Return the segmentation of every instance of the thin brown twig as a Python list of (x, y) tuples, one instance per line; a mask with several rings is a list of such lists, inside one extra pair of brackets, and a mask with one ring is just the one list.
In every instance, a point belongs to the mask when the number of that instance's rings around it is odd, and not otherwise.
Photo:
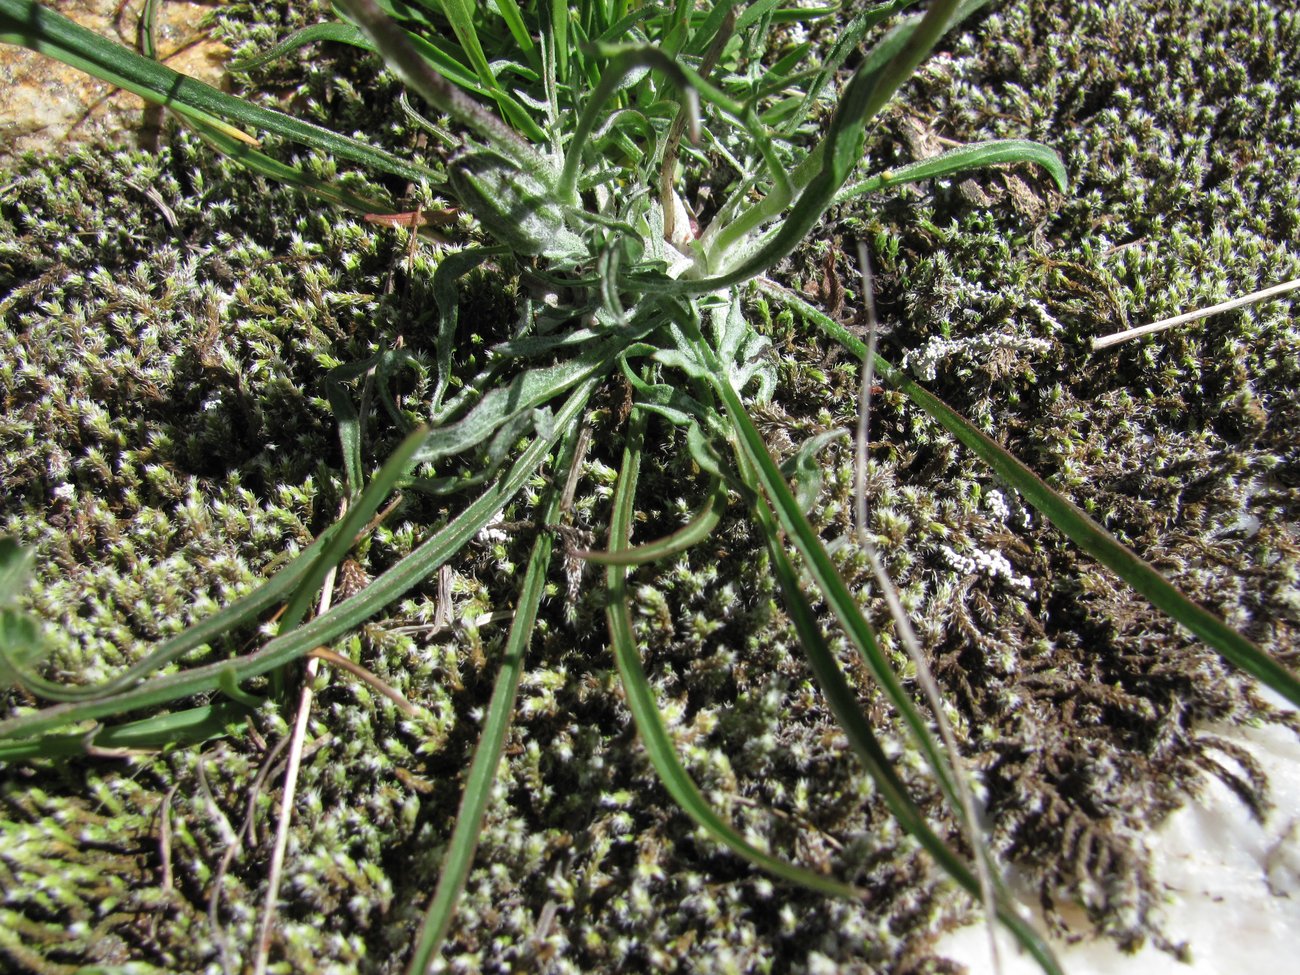
[(744, 795), (731, 795), (730, 801), (756, 809), (760, 810), (794, 825), (817, 833), (826, 844), (837, 853), (842, 853), (844, 849), (843, 843), (824, 830), (808, 817), (798, 813), (784, 810)]
[[(164, 904), (170, 904), (174, 891), (174, 878), (172, 860), (172, 847), (171, 802), (180, 785), (174, 783), (165, 794), (159, 805), (158, 813), (159, 819), (159, 837), (158, 841), (161, 877), (159, 887)], [(149, 928), (150, 939), (157, 940), (157, 929), (162, 913), (156, 911), (151, 917)]]
[(405, 498), (399, 491), (390, 503), (377, 513), (357, 534), (353, 541), (354, 546), (367, 537), (389, 517), (400, 505)]
[[(226, 848), (213, 876), (208, 905), (210, 924), (217, 935), (222, 958), (223, 969), (228, 975), (233, 971), (229, 957), (229, 945), (224, 930), (217, 927), (217, 918), (225, 877), (233, 860), (246, 843), (250, 847), (256, 847), (255, 824), (256, 798), (269, 775), (279, 753), (287, 746), (289, 739), (284, 737), (268, 750), (258, 774), (250, 787), (245, 816)], [(200, 764), (200, 783), (211, 801)]]
[(968, 783), (968, 775), (951, 726), (945, 715), (941, 693), (923, 653), (907, 612), (870, 535), (867, 524), (866, 476), (871, 388), (873, 383), (878, 327), (874, 303), (874, 288), (867, 246), (859, 242), (859, 261), (868, 331), (867, 349), (863, 367), (855, 471), (855, 502), (858, 539), (885, 599), (903, 645), (916, 670), (917, 680), (931, 709), (939, 736), (948, 755), (964, 825), (972, 850), (981, 903), (987, 922), (992, 973), (1001, 975), (1002, 967), (996, 932), (996, 895), (987, 846), (982, 841), (974, 799)]
[(324, 646), (311, 650), (307, 655), (310, 659), (322, 660), (346, 671), (364, 682), (396, 704), (408, 716), (419, 715), (419, 709), (414, 706), (398, 691), (367, 668)]
[(227, 975), (233, 975), (234, 969), (230, 954), (229, 937), (219, 919), (219, 912), (225, 878), (229, 865), (242, 847), (241, 835), (231, 827), (228, 819), (221, 810), (208, 786), (204, 762), (201, 757), (196, 766), (196, 772), (199, 788), (206, 801), (213, 820), (217, 825), (225, 843), (225, 848), (217, 870), (214, 875), (208, 900), (209, 926), (218, 946), (223, 972)]
[(173, 891), (174, 882), (171, 851), (172, 834), (170, 808), (171, 802), (179, 786), (174, 784), (165, 794), (160, 804), (159, 835), (159, 847), (161, 878), (160, 887), (166, 897)]
[(249, 788), (245, 816), (240, 827), (240, 835), (244, 837), (249, 846), (254, 848), (258, 846), (256, 815), (256, 802), (266, 782), (277, 771), (279, 754), (289, 745), (288, 737), (282, 737), (271, 747), (262, 746), (263, 758), (256, 776)]
[(450, 630), (452, 619), (452, 603), (451, 599), (452, 573), (450, 565), (445, 564), (438, 570), (434, 617), (431, 624), (433, 633), (437, 633), (445, 629)]

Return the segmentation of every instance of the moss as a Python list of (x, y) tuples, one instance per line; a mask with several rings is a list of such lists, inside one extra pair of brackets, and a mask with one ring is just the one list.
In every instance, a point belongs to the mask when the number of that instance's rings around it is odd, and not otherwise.
[[(1028, 135), (1061, 149), (1074, 184), (1063, 198), (1032, 170), (997, 171), (954, 185), (922, 186), (839, 214), (786, 275), (853, 314), (856, 282), (840, 245), (861, 234), (874, 246), (889, 357), (909, 366), (1194, 595), (1284, 658), (1297, 648), (1300, 335), (1287, 303), (1261, 305), (1095, 356), (1088, 338), (1297, 275), (1300, 27), (1282, 4), (1051, 4), (1027, 1), (999, 6), (935, 61), (867, 144), (874, 166), (896, 166), (946, 140)], [(178, 135), (159, 157), (94, 150), (19, 164), (0, 203), (0, 520), (41, 555), (31, 605), (59, 635), (52, 673), (83, 681), (114, 671), (160, 637), (230, 601), (332, 520), (344, 490), (341, 453), (320, 380), (329, 367), (401, 345), (417, 356), (396, 390), (412, 414), (430, 394), (432, 252), (409, 261), (404, 239), (250, 178)], [(775, 886), (702, 837), (657, 784), (618, 696), (593, 572), (555, 573), (496, 796), (445, 961), (451, 971), (500, 970), (548, 961), (553, 970), (942, 970), (927, 948), (935, 933), (969, 912), (874, 798), (815, 691), (780, 607), (754, 529), (736, 507), (705, 545), (672, 563), (636, 570), (635, 607), (648, 668), (691, 773), (749, 837), (870, 889), (868, 904), (837, 904)], [(1159, 897), (1139, 837), (1219, 767), (1195, 720), (1270, 720), (1250, 685), (1032, 517), (972, 459), (892, 393), (873, 416), (872, 524), (933, 661), (987, 802), (996, 848), (1052, 902), (1082, 903), (1095, 925), (1127, 945), (1161, 935), (1149, 913)], [(346, 649), (428, 712), (416, 723), (347, 678), (325, 677), (309, 736), (273, 953), (290, 970), (397, 972), (433, 884), (505, 633), (487, 614), (511, 607), (528, 533), (480, 538), (447, 570), (444, 602), (434, 579), (362, 629)], [(226, 739), (162, 755), (38, 764), (0, 769), (0, 948), (16, 970), (56, 971), (94, 962), (122, 971), (215, 971), (246, 956), (259, 920), (277, 786), (254, 787), (286, 718), (270, 707)], [(775, 308), (764, 326), (780, 354), (778, 395), (757, 417), (769, 443), (787, 455), (809, 437), (852, 422), (856, 371)], [(291, 89), (298, 109), (409, 151), (413, 140), (363, 61), (347, 53), (259, 76), (264, 92)], [(643, 477), (641, 539), (672, 530), (701, 498), (669, 430)], [(620, 391), (604, 400), (574, 514), (578, 530), (598, 531), (618, 454)], [(358, 579), (382, 572), (448, 515), (444, 502), (415, 498), (355, 556)], [(488, 272), (465, 283), (464, 348), (510, 329), (515, 287)], [(847, 442), (827, 446), (817, 517), (828, 541), (847, 534), (852, 482)], [(848, 548), (838, 556), (892, 646), (892, 626)], [(234, 9), (226, 29), (261, 38), (280, 8)], [(865, 674), (857, 674), (864, 705), (887, 740), (904, 740)], [(382, 458), (398, 433), (382, 414), (367, 423), (367, 462)], [(929, 797), (917, 755), (894, 745), (902, 775)], [(1241, 792), (1262, 806), (1266, 784), (1243, 779)], [(532, 504), (526, 493), (505, 517), (524, 522)]]

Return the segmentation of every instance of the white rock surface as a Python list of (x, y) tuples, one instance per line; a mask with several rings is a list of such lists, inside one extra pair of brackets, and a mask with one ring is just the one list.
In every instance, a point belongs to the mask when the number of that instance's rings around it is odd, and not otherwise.
[[(1288, 729), (1273, 726), (1255, 729), (1212, 727), (1205, 731), (1247, 748), (1269, 776), (1273, 806), (1264, 823), (1257, 822), (1242, 801), (1217, 779), (1209, 781), (1201, 797), (1171, 816), (1149, 839), (1155, 876), (1169, 894), (1162, 920), (1170, 941), (1186, 943), (1192, 957), (1189, 965), (1151, 946), (1127, 956), (1108, 942), (1088, 940), (1072, 945), (1054, 944), (1067, 975), (1260, 975), (1300, 971), (1300, 775), (1300, 740)], [(972, 973), (991, 973), (987, 934), (982, 924), (955, 931), (938, 945), (939, 953), (967, 965)], [(1018, 955), (1006, 937), (1000, 937), (1003, 975), (1036, 975), (1040, 970), (1030, 957)]]

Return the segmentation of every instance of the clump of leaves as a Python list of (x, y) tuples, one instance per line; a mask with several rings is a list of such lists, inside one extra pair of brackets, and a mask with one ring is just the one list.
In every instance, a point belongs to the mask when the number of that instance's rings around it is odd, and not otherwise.
[[(758, 528), (810, 668), (847, 739), (898, 821), (959, 884), (978, 895), (977, 871), (933, 830), (891, 763), (817, 620), (810, 583), (902, 717), (957, 819), (975, 834), (958, 778), (807, 516), (816, 442), (782, 467), (751, 417), (774, 383), (764, 341), (746, 319), (741, 288), (790, 256), (833, 205), (883, 189), (1003, 162), (1038, 162), (1065, 189), (1065, 171), (1050, 148), (1015, 138), (968, 146), (886, 173), (859, 175), (865, 131), (954, 20), (980, 4), (939, 1), (917, 16), (898, 0), (854, 14), (823, 61), (808, 69), (806, 41), (777, 56), (767, 46), (774, 27), (831, 12), (781, 8), (775, 3), (651, 6), (592, 1), (571, 7), (503, 2), (490, 9), (444, 0), (407, 5), (344, 0), (347, 21), (307, 29), (265, 54), (269, 58), (322, 39), (376, 50), (437, 118), (428, 122), (408, 108), (433, 140), (430, 157), (414, 161), (222, 95), (99, 39), (27, 0), (0, 0), (0, 38), (50, 53), (171, 108), (218, 148), (257, 171), (376, 217), (396, 208), (271, 156), (239, 126), (253, 127), (405, 181), (458, 204), (493, 241), (445, 256), (431, 282), (439, 313), (430, 382), (418, 404), (395, 393), (395, 378), (427, 366), (398, 348), (338, 368), (327, 378), (351, 495), (346, 515), (260, 588), (170, 640), (108, 682), (67, 686), (38, 674), (40, 632), (30, 617), (6, 604), (0, 654), (6, 679), (58, 704), (0, 721), (0, 758), (61, 754), (91, 736), (100, 745), (218, 734), (235, 708), (258, 706), (263, 677), (347, 633), (429, 576), (486, 528), (546, 463), (550, 474), (506, 649), (436, 891), (409, 964), (423, 972), (439, 952), (469, 868), (517, 698), (523, 666), (583, 445), (581, 432), (597, 391), (611, 381), (627, 386), (631, 406), (604, 551), (580, 554), (605, 566), (610, 637), (625, 697), (654, 766), (669, 793), (715, 840), (783, 879), (838, 898), (862, 896), (853, 886), (760, 850), (712, 807), (682, 763), (638, 653), (627, 574), (638, 563), (676, 556), (709, 535), (724, 505), (742, 503)], [(1170, 584), (960, 416), (879, 357), (842, 326), (792, 295), (767, 290), (852, 352), (969, 447), (1077, 543), (1236, 664), (1298, 702), (1297, 678)], [(480, 491), (411, 554), (328, 611), (307, 619), (322, 585), (398, 485), (448, 495)], [(684, 528), (658, 541), (631, 546), (637, 482), (652, 417), (675, 427), (707, 482), (706, 502)], [(488, 261), (512, 269), (524, 290), (524, 327), (480, 356), (458, 350), (457, 280)], [(410, 433), (368, 480), (363, 452), (364, 419), (348, 389), (358, 379)], [(161, 676), (156, 671), (206, 644), (222, 643), (282, 605), (275, 636), (256, 651)], [(1057, 970), (1050, 952), (996, 886), (985, 893), (997, 914), (1048, 971)], [(97, 730), (98, 721), (219, 691), (231, 701)], [(837, 75), (877, 27), (900, 14), (836, 88)], [(387, 217), (433, 235), (424, 207)], [(10, 545), (0, 553), (15, 580), (26, 556)], [(11, 605), (16, 582), (0, 593)]]

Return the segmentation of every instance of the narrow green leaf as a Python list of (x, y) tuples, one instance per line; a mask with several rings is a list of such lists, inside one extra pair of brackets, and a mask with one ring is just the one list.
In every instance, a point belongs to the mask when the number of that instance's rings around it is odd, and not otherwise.
[(225, 735), (231, 727), (245, 720), (251, 712), (244, 706), (228, 700), (175, 713), (156, 716), (114, 727), (42, 737), (16, 744), (0, 743), (0, 762), (71, 757), (94, 752), (102, 753), (118, 750), (163, 750), (210, 740)]
[[(382, 55), (386, 64), (413, 90), (433, 106), (469, 128), (531, 172), (544, 173), (549, 171), (549, 165), (526, 139), (465, 92), (450, 82), (432, 67), (412, 44), (406, 32), (390, 19), (373, 0), (339, 0), (340, 4)], [(545, 137), (540, 130), (530, 138)]]
[(433, 275), (432, 282), (433, 299), (438, 310), (438, 329), (435, 347), (437, 351), (437, 372), (435, 388), (431, 397), (430, 408), (435, 415), (440, 407), (451, 379), (452, 358), (456, 345), (455, 340), (459, 319), (459, 279), (475, 268), (494, 253), (492, 249), (468, 248), (443, 257)]
[(822, 466), (818, 459), (818, 454), (833, 441), (847, 436), (847, 430), (837, 429), (818, 434), (805, 440), (794, 454), (781, 464), (780, 470), (782, 475), (794, 484), (794, 495), (800, 511), (807, 516), (818, 498), (822, 484)]
[(217, 688), (232, 701), (253, 711), (263, 703), (263, 699), (242, 689), (239, 685), (240, 681), (239, 672), (233, 663), (228, 662), (217, 670)]
[[(1046, 484), (1025, 465), (946, 404), (904, 374), (885, 359), (877, 355), (875, 369), (878, 376), (905, 395), (986, 462), (1004, 480), (1078, 546), (1114, 572), (1157, 607), (1171, 616), (1237, 666), (1300, 708), (1300, 678), (1214, 614), (1182, 594), (1164, 576), (1110, 534), (1083, 511)], [(764, 290), (796, 311), (860, 359), (866, 355), (865, 344), (839, 324), (787, 290), (763, 284)]]
[[(847, 884), (797, 866), (754, 847), (712, 808), (680, 761), (642, 665), (628, 607), (625, 565), (610, 565), (607, 571), (609, 598), (607, 616), (613, 649), (629, 709), (632, 713), (644, 745), (662, 783), (683, 810), (721, 844), (778, 877), (807, 888), (834, 896), (859, 899), (863, 892)], [(624, 452), (622, 469), (616, 490), (610, 529), (610, 549), (615, 553), (626, 547), (632, 523), (636, 480), (645, 428), (645, 414), (635, 411)]]
[(624, 357), (620, 359), (621, 371), (636, 393), (638, 406), (662, 416), (675, 426), (686, 426), (696, 424), (706, 416), (707, 410), (702, 404), (683, 389), (681, 384), (649, 383), (641, 380)]
[(734, 29), (736, 34), (741, 35), (755, 22), (770, 12), (781, 0), (755, 0), (747, 5), (737, 20)]
[(697, 58), (702, 58), (721, 28), (729, 13), (738, 5), (739, 0), (722, 0), (720, 2), (712, 4), (707, 15), (692, 35), (687, 46), (687, 51)]
[(593, 550), (572, 551), (573, 556), (601, 564), (627, 566), (645, 564), (673, 557), (686, 551), (703, 541), (712, 532), (719, 522), (726, 503), (726, 493), (719, 479), (715, 477), (711, 485), (709, 496), (701, 507), (683, 527), (657, 540), (633, 546), (605, 551)]
[[(752, 509), (762, 527), (784, 600), (821, 690), (853, 750), (876, 785), (894, 817), (959, 884), (978, 900), (981, 896), (979, 881), (969, 867), (930, 827), (928, 821), (898, 777), (817, 623), (816, 614), (799, 584), (798, 573), (780, 541), (782, 534), (777, 519), (758, 493), (760, 477), (750, 459), (742, 458), (743, 478), (749, 483), (755, 499)], [(996, 902), (998, 918), (1049, 975), (1064, 975), (1049, 945), (1019, 914), (1001, 890)], [(890, 692), (889, 697), (898, 706), (905, 703)]]
[(233, 139), (242, 134), (224, 123), (249, 125), (361, 165), (418, 182), (438, 182), (435, 172), (326, 129), (255, 106), (221, 92), (107, 40), (31, 0), (0, 0), (0, 42), (14, 43), (31, 48), (134, 93), (148, 101), (169, 108), (202, 125), (222, 130)]
[(442, 0), (442, 8), (462, 48), (465, 52), (482, 85), (491, 90), (499, 90), (500, 87), (484, 53), (474, 22), (474, 10), (468, 0)]
[(987, 0), (935, 0), (921, 19), (909, 18), (893, 30), (860, 63), (844, 89), (826, 135), (790, 175), (789, 185), (803, 190), (780, 224), (753, 250), (745, 249), (733, 259), (730, 251), (747, 240), (758, 227), (776, 217), (786, 206), (790, 196), (782, 185), (775, 185), (769, 195), (723, 226), (711, 225), (703, 235), (711, 269), (725, 263), (719, 273), (709, 274), (702, 267), (678, 280), (637, 279), (637, 284), (649, 292), (697, 295), (729, 287), (757, 276), (793, 251), (822, 217), (860, 159), (866, 127), (914, 71), (954, 20), (981, 6)]
[(350, 209), (359, 214), (383, 213), (391, 209), (387, 202), (357, 196), (323, 181), (299, 167), (285, 164), (237, 139), (232, 138), (220, 129), (215, 129), (198, 120), (187, 118), (186, 122), (210, 145), (252, 171), (284, 184), (298, 187), (325, 200)]
[(259, 53), (229, 62), (228, 68), (233, 71), (247, 72), (300, 49), (312, 43), (325, 42), (343, 43), (373, 51), (373, 46), (353, 24), (335, 22), (316, 24), (296, 31), (282, 41)]
[(687, 446), (693, 460), (700, 469), (714, 477), (724, 478), (721, 458), (708, 437), (702, 429), (702, 424), (696, 423), (687, 427)]
[[(607, 27), (602, 30), (600, 34), (592, 38), (592, 42), (598, 44), (616, 44), (624, 42), (634, 27), (652, 20), (660, 10), (660, 6), (647, 4), (638, 6), (630, 12), (624, 14)], [(738, 0), (724, 0), (733, 5)]]
[[(603, 52), (611, 58), (596, 89), (587, 100), (568, 145), (558, 187), (560, 201), (570, 205), (578, 206), (577, 183), (584, 154), (601, 114), (629, 75), (642, 68), (649, 68), (663, 72), (688, 100), (686, 110), (691, 118), (698, 114), (698, 94), (702, 81), (656, 47), (632, 47)], [(725, 95), (717, 94), (726, 101)]]
[(426, 428), (419, 428), (404, 439), (384, 463), (361, 494), (350, 506), (318, 558), (298, 585), (280, 620), (280, 632), (287, 632), (298, 625), (310, 609), (310, 605), (329, 571), (339, 564), (355, 543), (356, 537), (375, 514), (399, 481), (410, 469), (418, 452), (428, 440), (431, 432)]
[(773, 11), (772, 16), (773, 23), (783, 24), (790, 23), (805, 23), (820, 19), (831, 17), (840, 12), (842, 8), (839, 4), (832, 3), (825, 6), (799, 6), (779, 8)]
[(568, 68), (571, 46), (569, 31), (569, 8), (566, 0), (550, 0), (549, 10), (550, 14), (548, 22), (551, 40), (551, 47), (555, 61), (556, 75), (561, 84), (571, 81)]
[(907, 693), (880, 646), (874, 633), (823, 546), (819, 537), (803, 513), (738, 396), (724, 379), (717, 386), (734, 433), (735, 447), (743, 469), (751, 469), (771, 503), (783, 534), (801, 555), (811, 577), (873, 676), (894, 703), (926, 758), (943, 792), (954, 809), (961, 810), (959, 794), (951, 769), (924, 718)]
[[(475, 9), (470, 0), (441, 0), (440, 6), (470, 64), (478, 83), (489, 98), (494, 100), (508, 121), (534, 142), (544, 142), (547, 134), (536, 122), (532, 115), (502, 86), (485, 54), (474, 19)], [(408, 33), (407, 40), (416, 40), (418, 36)]]
[[(354, 24), (341, 22), (316, 25), (303, 29), (269, 51), (232, 64), (232, 70), (247, 70), (283, 54), (294, 48), (313, 41), (330, 41), (347, 44), (378, 54), (375, 43)], [(492, 97), (490, 90), (482, 86), (474, 70), (457, 59), (453, 46), (442, 42), (440, 38), (429, 39), (408, 30), (404, 32), (407, 41), (440, 75), (469, 92), (484, 97)]]
[(621, 350), (621, 340), (588, 348), (572, 359), (553, 365), (534, 368), (519, 374), (508, 384), (491, 389), (461, 420), (433, 431), (427, 443), (418, 456), (418, 462), (426, 463), (486, 444), (499, 428), (527, 414), (567, 389), (592, 376), (600, 375)]
[[(239, 683), (268, 673), (343, 635), (427, 578), (474, 537), (530, 479), (555, 441), (538, 438), (520, 453), (513, 465), (468, 507), (411, 553), (361, 590), (326, 613), (274, 639), (250, 654), (163, 676), (95, 700), (70, 702), (0, 720), (0, 740), (31, 738), (76, 723), (163, 705), (188, 697), (219, 690), (232, 672)], [(577, 422), (597, 382), (590, 379), (573, 391), (555, 418), (555, 430), (562, 430)], [(198, 624), (176, 641), (193, 644), (192, 632), (211, 634), (216, 627), (211, 620)], [(264, 601), (262, 589), (241, 600), (247, 607)], [(303, 555), (294, 563), (305, 562), (300, 571), (307, 571), (314, 560)], [(313, 556), (325, 545), (324, 536), (313, 547)], [(228, 626), (216, 630), (223, 634)]]
[(527, 56), (535, 69), (540, 70), (540, 62), (535, 61), (534, 56), (535, 44), (525, 25), (521, 11), (515, 0), (495, 0), (498, 11), (505, 21), (510, 32), (521, 52)]
[(140, 52), (149, 59), (158, 60), (156, 45), (157, 18), (161, 0), (145, 0), (137, 28), (137, 35), (140, 45)]
[(654, 361), (670, 368), (676, 369), (693, 379), (704, 380), (711, 378), (711, 372), (688, 353), (683, 352), (676, 349), (663, 349), (653, 354)]
[(962, 146), (928, 159), (918, 161), (878, 175), (844, 188), (836, 197), (836, 203), (842, 203), (883, 189), (918, 181), (945, 177), (973, 169), (1002, 164), (1026, 162), (1036, 164), (1046, 169), (1062, 192), (1068, 189), (1068, 175), (1058, 154), (1046, 145), (1029, 140), (1010, 139), (1006, 140), (993, 140)]
[[(689, 283), (692, 291), (709, 291), (739, 283), (758, 275), (791, 252), (816, 225), (861, 157), (866, 127), (914, 71), (948, 27), (959, 0), (936, 0), (918, 23), (909, 25), (905, 41), (882, 68), (876, 69), (876, 60), (869, 55), (857, 68), (845, 88), (826, 134), (809, 158), (819, 167), (776, 232), (753, 254), (744, 256), (738, 265), (717, 276)], [(724, 234), (739, 233), (744, 221), (720, 235), (720, 245), (725, 247)], [(779, 209), (782, 195), (774, 191), (774, 208)]]
[(32, 616), (13, 608), (0, 605), (0, 688), (26, 684), (26, 673), (46, 656), (48, 648), (38, 623)]
[(336, 369), (327, 374), (324, 384), (328, 401), (338, 427), (348, 496), (353, 497), (361, 490), (362, 480), (361, 459), (361, 446), (362, 436), (360, 416)]
[[(553, 547), (553, 528), (560, 520), (562, 491), (552, 487), (547, 493), (541, 517), (548, 530), (539, 532), (528, 562), (504, 654), (465, 783), (457, 819), (443, 859), (437, 887), (428, 908), (407, 970), (409, 975), (424, 975), (439, 950), (448, 930), (471, 867), (514, 712), (518, 688), (545, 585)], [(574, 462), (577, 428), (571, 428), (550, 484), (563, 485)]]
[[(65, 685), (41, 678), (25, 667), (14, 667), (15, 661), (10, 660), (7, 665), (17, 673), (17, 682), (33, 693), (49, 700), (71, 702), (105, 698), (132, 685), (199, 647), (212, 644), (231, 631), (254, 622), (272, 608), (289, 598), (336, 530), (332, 527), (269, 580), (247, 595), (167, 641), (115, 677), (93, 685)], [(4, 663), (3, 643), (0, 643), (0, 663)]]

